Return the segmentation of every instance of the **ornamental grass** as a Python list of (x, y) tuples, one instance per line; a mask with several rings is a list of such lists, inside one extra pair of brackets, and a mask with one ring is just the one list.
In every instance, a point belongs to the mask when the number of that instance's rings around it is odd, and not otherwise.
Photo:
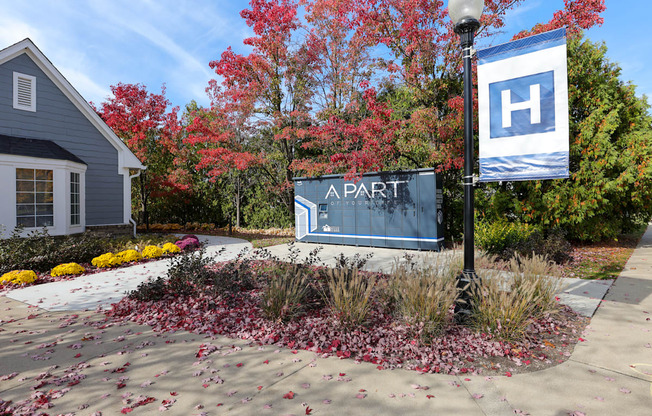
[(509, 341), (516, 341), (522, 339), (530, 325), (537, 320), (555, 313), (560, 309), (555, 296), (562, 289), (562, 281), (557, 277), (550, 276), (551, 264), (543, 257), (535, 255), (529, 258), (515, 257), (509, 264), (509, 276), (501, 275), (497, 272), (483, 271), (482, 281), (471, 286), (473, 324), (478, 331), (489, 333), (499, 339)]
[(0, 283), (10, 283), (19, 285), (31, 283), (37, 280), (38, 277), (34, 271), (30, 270), (14, 270), (3, 274), (0, 278)]
[(149, 258), (151, 259), (161, 257), (164, 253), (162, 249), (160, 247), (152, 245), (149, 245), (142, 250), (142, 256), (145, 258)]
[(50, 274), (54, 277), (58, 276), (71, 275), (78, 275), (84, 273), (85, 271), (84, 267), (83, 267), (77, 263), (72, 262), (68, 263), (61, 264), (57, 266), (52, 269)]
[(372, 306), (372, 295), (376, 279), (373, 277), (368, 277), (361, 274), (357, 268), (343, 268), (327, 269), (326, 276), (327, 287), (323, 294), (324, 300), (341, 324), (346, 327), (356, 327), (364, 324), (368, 319)]
[(458, 297), (457, 278), (462, 268), (461, 256), (440, 254), (436, 257), (429, 257), (422, 266), (418, 266), (410, 259), (406, 262), (396, 263), (390, 276), (390, 287), (393, 295), (397, 313), (403, 321), (417, 329), (423, 342), (429, 343), (433, 337), (440, 334), (453, 320), (452, 309)]
[(286, 322), (298, 316), (306, 308), (305, 299), (310, 289), (308, 277), (301, 265), (292, 265), (286, 272), (272, 273), (266, 287), (263, 292), (261, 302), (261, 307), (264, 314), (268, 319), (280, 322)]

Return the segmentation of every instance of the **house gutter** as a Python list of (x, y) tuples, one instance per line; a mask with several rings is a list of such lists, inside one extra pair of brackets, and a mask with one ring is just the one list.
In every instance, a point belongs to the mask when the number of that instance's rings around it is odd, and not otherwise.
[[(130, 213), (129, 223), (132, 224), (133, 228), (133, 237), (136, 237), (137, 225), (136, 221), (133, 218)], [(136, 174), (132, 175), (129, 176), (130, 183), (131, 185), (131, 182), (134, 178), (139, 177), (144, 169), (139, 169)]]

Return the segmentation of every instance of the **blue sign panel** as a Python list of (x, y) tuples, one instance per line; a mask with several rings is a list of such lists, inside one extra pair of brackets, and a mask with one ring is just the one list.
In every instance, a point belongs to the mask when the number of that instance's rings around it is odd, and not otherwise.
[(414, 249), (439, 250), (443, 242), (443, 230), (442, 193), (439, 187), (440, 180), (432, 168), (415, 171), (387, 172), (365, 174), (359, 181), (346, 181), (342, 175), (331, 175), (314, 178), (295, 178), (295, 227), (297, 240), (307, 242)]
[(568, 165), (569, 153), (568, 94), (565, 29), (560, 29), (479, 51), (478, 83), (479, 116), (480, 182), (567, 178), (569, 175)]

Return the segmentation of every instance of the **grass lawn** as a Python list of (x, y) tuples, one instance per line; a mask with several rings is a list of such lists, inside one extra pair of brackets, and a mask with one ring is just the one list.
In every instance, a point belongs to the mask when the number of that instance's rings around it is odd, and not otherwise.
[(563, 277), (572, 277), (586, 279), (613, 279), (618, 276), (631, 256), (635, 248), (647, 227), (647, 225), (637, 229), (634, 233), (620, 235), (617, 239), (595, 243), (577, 244), (573, 244), (572, 261), (561, 266), (561, 272)]

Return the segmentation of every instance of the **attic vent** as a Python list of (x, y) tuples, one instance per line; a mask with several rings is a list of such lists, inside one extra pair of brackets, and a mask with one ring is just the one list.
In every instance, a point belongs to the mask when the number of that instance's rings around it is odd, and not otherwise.
[(14, 87), (13, 96), (13, 107), (17, 109), (36, 112), (36, 77), (15, 72), (13, 74)]

